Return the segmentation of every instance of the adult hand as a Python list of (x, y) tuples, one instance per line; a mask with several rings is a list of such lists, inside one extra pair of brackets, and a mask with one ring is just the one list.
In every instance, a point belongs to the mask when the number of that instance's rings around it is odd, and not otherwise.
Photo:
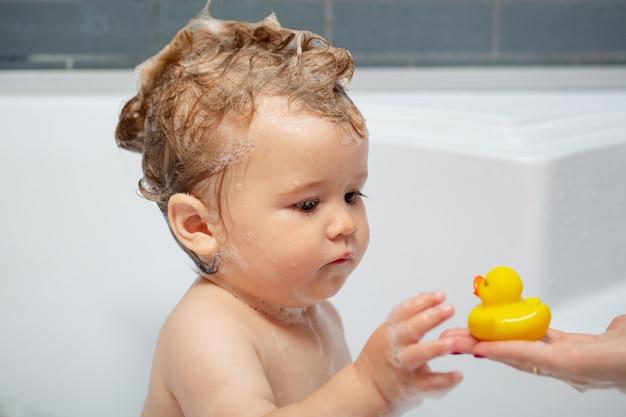
[(578, 390), (582, 391), (593, 388), (617, 388), (626, 394), (626, 314), (613, 319), (605, 332), (598, 335), (570, 333), (549, 329), (543, 339), (536, 341), (479, 341), (472, 337), (468, 329), (449, 329), (442, 333), (441, 339), (453, 339), (455, 353), (472, 353), (477, 357), (483, 357), (509, 365), (517, 369), (534, 374), (548, 376), (562, 380)]

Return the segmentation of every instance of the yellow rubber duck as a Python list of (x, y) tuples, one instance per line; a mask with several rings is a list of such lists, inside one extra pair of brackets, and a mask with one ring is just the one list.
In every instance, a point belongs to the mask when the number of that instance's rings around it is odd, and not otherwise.
[(483, 303), (474, 307), (468, 317), (468, 327), (472, 335), (479, 340), (537, 340), (543, 337), (548, 329), (551, 318), (550, 308), (538, 298), (521, 298), (523, 286), (520, 276), (512, 269), (505, 266), (500, 266), (489, 271), (485, 278), (477, 275), (474, 280), (474, 294), (480, 298)]

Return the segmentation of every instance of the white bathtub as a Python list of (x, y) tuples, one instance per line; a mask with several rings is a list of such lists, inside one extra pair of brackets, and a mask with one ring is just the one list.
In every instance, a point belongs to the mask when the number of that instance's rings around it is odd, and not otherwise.
[[(351, 95), (367, 117), (372, 138), (369, 183), (365, 189), (373, 237), (367, 257), (335, 300), (346, 325), (349, 345), (355, 355), (374, 328), (398, 302), (419, 291), (443, 289), (458, 311), (450, 326), (463, 326), (469, 309), (479, 301), (472, 295), (472, 277), (502, 263), (517, 268), (526, 283), (524, 295), (542, 297), (553, 309), (553, 326), (570, 331), (602, 332), (613, 316), (626, 312), (626, 94), (623, 72), (617, 72), (617, 88), (605, 89), (470, 89), (456, 83), (454, 89), (367, 89), (374, 74), (356, 80)], [(191, 264), (171, 239), (156, 206), (134, 195), (135, 185), (140, 175), (139, 156), (118, 150), (112, 138), (120, 105), (134, 92), (134, 78), (125, 73), (0, 74), (0, 119), (2, 123), (0, 178), (3, 207), (0, 300), (0, 416), (82, 417), (137, 416), (144, 398), (155, 339), (161, 323), (193, 279)], [(524, 416), (533, 415), (624, 416), (626, 396), (612, 390), (579, 393), (559, 381), (526, 375), (482, 358), (452, 356), (432, 362), (435, 369), (462, 369), (466, 380), (443, 400), (427, 401), (407, 416)], [(418, 72), (403, 79), (420, 79)]]

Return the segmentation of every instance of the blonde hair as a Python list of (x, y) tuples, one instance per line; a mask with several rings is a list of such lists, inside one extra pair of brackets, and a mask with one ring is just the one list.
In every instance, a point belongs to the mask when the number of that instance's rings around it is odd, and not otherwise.
[(145, 198), (156, 202), (166, 216), (168, 197), (181, 192), (191, 193), (205, 180), (214, 177), (218, 183), (222, 181), (224, 168), (247, 158), (253, 146), (245, 135), (260, 97), (283, 96), (296, 110), (310, 113), (335, 122), (342, 137), (367, 138), (364, 119), (345, 92), (354, 72), (353, 60), (347, 50), (333, 47), (322, 37), (309, 31), (298, 31), (282, 28), (273, 14), (258, 23), (227, 21), (211, 18), (208, 3), (206, 8), (182, 29), (163, 50), (140, 66), (139, 93), (123, 106), (115, 136), (119, 147), (143, 154), (143, 177), (139, 183), (139, 190)]

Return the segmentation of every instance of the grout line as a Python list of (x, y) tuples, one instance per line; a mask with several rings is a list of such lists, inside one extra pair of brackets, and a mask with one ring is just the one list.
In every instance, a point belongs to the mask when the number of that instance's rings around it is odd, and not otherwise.
[(159, 0), (153, 0), (152, 5), (153, 5), (152, 12), (152, 22), (153, 26), (152, 33), (152, 51), (150, 51), (150, 55), (155, 53), (161, 49), (162, 45), (159, 45), (160, 31), (161, 28), (159, 24), (160, 5)]
[(493, 6), (492, 19), (492, 28), (491, 51), (492, 59), (497, 60), (500, 52), (500, 30), (501, 4), (501, 0), (494, 0)]
[(324, 37), (328, 40), (331, 45), (333, 44), (333, 18), (334, 13), (333, 0), (325, 0), (324, 5)]
[(491, 66), (495, 65), (508, 66), (513, 64), (522, 65), (537, 65), (549, 67), (555, 65), (569, 65), (573, 66), (584, 65), (613, 65), (623, 67), (626, 63), (626, 53), (622, 52), (580, 53), (499, 53), (495, 59), (491, 52), (405, 52), (367, 53), (351, 52), (358, 65), (363, 66), (373, 65), (378, 66), (382, 65), (403, 67), (408, 66), (426, 66), (439, 65), (443, 66), (453, 64), (468, 66), (477, 65)]

